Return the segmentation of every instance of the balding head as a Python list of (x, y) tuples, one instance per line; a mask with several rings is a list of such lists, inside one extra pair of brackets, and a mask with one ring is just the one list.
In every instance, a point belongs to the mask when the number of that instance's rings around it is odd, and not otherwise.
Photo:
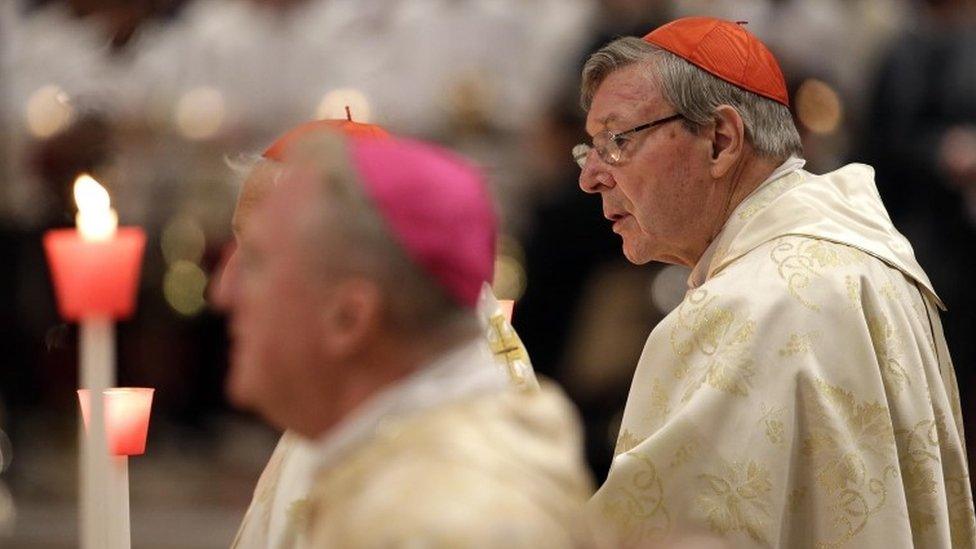
[(478, 335), (481, 330), (473, 311), (458, 304), (402, 249), (362, 187), (357, 170), (351, 165), (346, 141), (336, 134), (322, 133), (303, 138), (283, 162), (263, 160), (254, 167), (242, 189), (234, 219), (238, 247), (228, 260), (217, 293), (218, 304), (230, 313), (233, 356), (227, 392), (236, 404), (258, 411), (273, 424), (315, 437), (380, 388), (406, 375), (438, 353)]

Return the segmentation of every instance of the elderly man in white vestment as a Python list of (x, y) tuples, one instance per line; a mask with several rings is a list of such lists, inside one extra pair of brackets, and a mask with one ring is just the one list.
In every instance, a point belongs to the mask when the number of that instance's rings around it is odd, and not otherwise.
[[(462, 160), (436, 147), (402, 140), (338, 135), (314, 123), (293, 130), (268, 150), (245, 182), (235, 215), (236, 251), (229, 257), (214, 299), (230, 313), (234, 349), (227, 390), (234, 403), (254, 410), (274, 425), (287, 430), (257, 485), (254, 498), (233, 546), (241, 548), (364, 547), (583, 547), (588, 537), (580, 517), (592, 485), (583, 465), (578, 420), (568, 400), (550, 383), (536, 384), (523, 349), (483, 285), (493, 274), (495, 219), (480, 174)], [(476, 307), (486, 308), (491, 327), (480, 322)]]
[(591, 501), (587, 512), (595, 526), (620, 547), (681, 545), (695, 539), (730, 547), (926, 547), (974, 547), (974, 516), (956, 382), (938, 314), (942, 304), (907, 241), (890, 223), (869, 166), (854, 163), (820, 176), (804, 170), (800, 141), (790, 114), (784, 78), (773, 55), (741, 25), (698, 16), (674, 21), (641, 38), (621, 37), (591, 55), (582, 73), (582, 97), (592, 144), (575, 148), (583, 191), (601, 195), (604, 212), (631, 263), (658, 261), (692, 267), (684, 301), (651, 332), (634, 376), (608, 478)]

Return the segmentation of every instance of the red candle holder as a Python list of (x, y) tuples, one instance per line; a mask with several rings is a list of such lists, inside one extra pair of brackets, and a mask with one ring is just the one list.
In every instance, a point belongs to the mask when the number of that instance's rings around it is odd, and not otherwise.
[[(103, 398), (105, 418), (106, 438), (110, 453), (115, 456), (131, 456), (142, 455), (145, 451), (154, 388), (135, 388), (125, 387), (123, 388), (111, 388), (104, 391)], [(86, 389), (78, 389), (78, 397), (87, 430), (89, 420), (90, 391)]]
[(44, 235), (43, 243), (50, 268), (60, 315), (66, 320), (77, 321), (87, 317), (106, 317), (114, 319), (129, 318), (134, 312), (136, 295), (146, 237), (141, 229), (134, 227), (122, 227), (109, 241), (94, 241), (84, 240), (76, 229), (57, 229), (49, 231)]

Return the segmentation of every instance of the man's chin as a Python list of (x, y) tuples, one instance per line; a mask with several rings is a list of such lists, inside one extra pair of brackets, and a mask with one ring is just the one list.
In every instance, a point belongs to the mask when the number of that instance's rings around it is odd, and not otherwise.
[(643, 265), (649, 262), (653, 259), (645, 250), (639, 247), (629, 244), (625, 236), (624, 238), (622, 248), (623, 253), (626, 259), (633, 264), (638, 265)]
[(242, 410), (257, 411), (255, 395), (254, 389), (246, 382), (242, 373), (245, 367), (241, 363), (237, 356), (232, 355), (231, 365), (226, 378), (224, 388), (227, 399), (234, 407)]
[(239, 383), (235, 382), (232, 376), (230, 376), (225, 385), (225, 394), (230, 404), (236, 408), (242, 410), (253, 410), (254, 408), (253, 404), (246, 391), (241, 388)]
[(241, 411), (253, 413), (263, 421), (273, 427), (284, 430), (288, 427), (281, 422), (276, 420), (263, 405), (261, 401), (254, 392), (233, 382), (230, 378), (225, 388), (225, 393), (231, 405)]

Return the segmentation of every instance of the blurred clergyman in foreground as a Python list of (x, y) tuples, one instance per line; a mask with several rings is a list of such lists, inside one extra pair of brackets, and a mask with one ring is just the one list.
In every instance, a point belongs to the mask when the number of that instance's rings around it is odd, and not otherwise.
[(355, 547), (575, 547), (585, 536), (578, 517), (591, 486), (583, 467), (576, 413), (558, 390), (546, 384), (515, 387), (497, 362), (476, 311), (483, 284), (492, 277), (496, 221), (480, 173), (463, 161), (433, 146), (400, 140), (341, 136), (312, 126), (291, 133), (267, 152), (245, 183), (235, 216), (236, 250), (227, 263), (214, 298), (230, 313), (233, 351), (228, 390), (232, 400), (287, 431), (262, 476), (234, 547), (246, 548)]
[(880, 199), (871, 167), (855, 163), (821, 176), (806, 171), (779, 63), (760, 41), (739, 24), (703, 17), (676, 20), (640, 38), (618, 38), (592, 55), (583, 69), (582, 91), (592, 143), (573, 150), (582, 168), (579, 184), (585, 192), (601, 194), (604, 213), (623, 242), (623, 252), (634, 264), (659, 261), (692, 267), (686, 298), (650, 334), (634, 377), (608, 479), (590, 503), (595, 523), (613, 528), (622, 547), (706, 535), (739, 547), (974, 547), (974, 518), (956, 381), (939, 317), (940, 301), (905, 238), (894, 228)]

